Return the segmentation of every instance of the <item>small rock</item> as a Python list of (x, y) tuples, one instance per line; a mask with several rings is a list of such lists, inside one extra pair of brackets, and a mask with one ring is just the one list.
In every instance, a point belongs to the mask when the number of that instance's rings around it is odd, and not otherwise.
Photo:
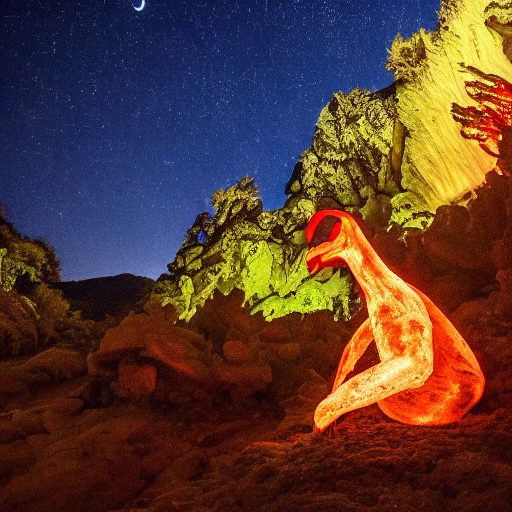
[(237, 365), (241, 365), (250, 363), (253, 359), (250, 349), (241, 341), (232, 340), (226, 342), (223, 346), (223, 350), (224, 356), (227, 362), (233, 364)]
[(48, 432), (44, 426), (41, 413), (42, 412), (40, 408), (36, 408), (23, 411), (16, 411), (13, 413), (11, 421), (14, 426), (29, 436), (39, 434), (47, 434)]
[(154, 392), (156, 385), (156, 378), (157, 372), (155, 366), (148, 364), (139, 364), (131, 359), (126, 358), (120, 362), (118, 372), (118, 382), (116, 383), (115, 390), (121, 397), (139, 400), (144, 397), (148, 397)]
[(141, 350), (144, 346), (144, 328), (143, 321), (148, 319), (147, 314), (144, 319), (142, 315), (135, 315), (132, 311), (128, 316), (124, 318), (118, 326), (107, 330), (101, 341), (98, 353), (105, 355), (122, 353), (133, 350)]
[[(201, 360), (204, 354), (185, 337), (171, 336), (163, 336), (154, 333), (150, 333), (145, 336), (145, 351), (149, 354), (155, 353), (157, 355), (160, 351), (164, 351), (171, 357), (175, 359), (196, 359)], [(204, 343), (204, 339), (200, 338), (202, 343)], [(198, 343), (197, 338), (196, 338), (194, 343)]]
[(295, 362), (299, 358), (300, 354), (300, 343), (284, 343), (279, 349), (277, 353), (280, 358), (286, 361)]
[(180, 358), (171, 347), (164, 344), (154, 344), (147, 347), (145, 351), (141, 354), (153, 358), (176, 371), (179, 374), (185, 376), (194, 381), (204, 383), (210, 382), (211, 378), (211, 372), (206, 364), (199, 360), (191, 358)]
[(86, 361), (85, 356), (75, 350), (53, 347), (38, 354), (27, 361), (21, 367), (22, 370), (30, 373), (43, 373), (49, 376), (53, 380), (70, 380), (77, 376), (85, 374), (86, 370)]

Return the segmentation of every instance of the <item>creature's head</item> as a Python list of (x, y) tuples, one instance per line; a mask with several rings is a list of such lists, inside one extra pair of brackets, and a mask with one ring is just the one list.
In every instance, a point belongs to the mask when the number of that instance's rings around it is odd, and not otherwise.
[(336, 210), (323, 210), (314, 214), (309, 223), (306, 229), (306, 240), (310, 249), (306, 256), (306, 260), (310, 273), (315, 273), (326, 267), (339, 267), (345, 264), (343, 253), (349, 242), (348, 232), (355, 221), (348, 213)]

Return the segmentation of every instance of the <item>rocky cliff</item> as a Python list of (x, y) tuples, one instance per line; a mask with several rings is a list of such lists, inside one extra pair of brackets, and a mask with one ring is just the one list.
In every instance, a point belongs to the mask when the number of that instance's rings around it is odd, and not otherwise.
[(303, 313), (329, 308), (339, 318), (349, 319), (360, 306), (349, 275), (343, 270), (326, 270), (314, 277), (309, 276), (303, 260), (306, 250), (303, 230), (313, 212), (326, 208), (340, 208), (361, 215), (372, 233), (391, 228), (405, 249), (408, 237), (428, 228), (438, 207), (452, 204), (466, 205), (491, 170), (504, 175), (510, 172), (511, 80), (510, 22), (512, 3), (503, 1), (490, 3), (486, 0), (442, 1), (438, 29), (430, 33), (421, 31), (406, 42), (398, 35), (392, 46), (387, 68), (394, 71), (396, 83), (376, 93), (357, 89), (349, 93), (337, 92), (320, 114), (311, 147), (303, 153), (286, 186), (288, 198), (281, 209), (263, 212), (256, 187), (248, 177), (226, 191), (220, 190), (213, 198), (214, 216), (200, 214), (169, 269), (170, 273), (161, 277), (158, 291), (165, 304), (174, 304), (183, 319), (190, 319), (215, 289), (227, 294), (236, 288), (242, 291), (254, 314), (260, 310), (268, 320), (293, 312)]

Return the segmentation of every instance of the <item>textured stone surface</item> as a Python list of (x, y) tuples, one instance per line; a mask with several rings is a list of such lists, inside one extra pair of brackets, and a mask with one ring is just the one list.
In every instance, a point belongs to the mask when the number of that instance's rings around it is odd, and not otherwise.
[(287, 186), (287, 193), (300, 194), (313, 200), (330, 198), (340, 205), (359, 209), (365, 205), (369, 198), (379, 193), (391, 196), (400, 191), (400, 166), (398, 160), (393, 167), (390, 157), (393, 141), (397, 116), (396, 111), (395, 86), (373, 93), (358, 88), (348, 94), (337, 92), (320, 114), (311, 148), (304, 152)]
[(240, 341), (234, 340), (229, 340), (224, 343), (223, 347), (223, 351), (224, 357), (228, 363), (239, 365), (247, 364), (251, 362), (254, 358), (248, 346), (244, 343)]
[[(353, 309), (357, 309), (357, 301), (349, 299), (352, 289), (352, 280), (345, 270), (329, 271), (310, 276), (304, 263), (306, 249), (303, 229), (315, 209), (313, 201), (299, 196), (290, 198), (282, 208), (273, 212), (263, 212), (258, 192), (251, 178), (245, 177), (235, 186), (217, 192), (211, 201), (216, 215), (200, 214), (188, 234), (174, 261), (168, 265), (170, 274), (160, 278), (155, 291), (164, 303), (173, 305), (180, 314), (180, 319), (190, 320), (216, 289), (226, 295), (235, 290), (243, 291), (243, 302), (251, 305), (253, 314), (260, 310), (268, 321), (293, 312), (305, 313), (322, 309), (331, 309), (339, 317), (350, 318)], [(343, 298), (339, 299), (341, 289)]]
[(408, 131), (402, 166), (402, 185), (408, 192), (393, 199), (393, 207), (402, 214), (396, 216), (397, 221), (408, 216), (404, 206), (410, 204), (413, 210), (425, 208), (433, 212), (438, 206), (460, 200), (466, 193), (482, 184), (486, 174), (496, 165), (497, 157), (482, 151), (477, 142), (465, 139), (459, 135), (460, 125), (452, 118), (452, 104), (475, 106), (476, 102), (469, 97), (465, 83), (475, 80), (474, 71), (493, 74), (512, 82), (512, 65), (503, 51), (503, 38), (493, 29), (489, 30), (488, 25), (492, 9), (498, 7), (510, 17), (511, 7), (509, 2), (498, 3), (487, 0), (472, 0), (458, 1), (446, 0), (441, 3), (439, 30), (428, 33), (422, 30), (408, 41), (403, 41), (398, 35), (392, 45), (388, 67), (399, 81), (396, 92), (399, 119)]
[(157, 372), (155, 366), (148, 364), (139, 364), (130, 358), (125, 358), (119, 363), (118, 370), (118, 380), (115, 384), (115, 390), (118, 395), (124, 398), (128, 398), (136, 400), (143, 398), (147, 398), (155, 391)]
[[(301, 511), (348, 510), (357, 511), (428, 510), (483, 511), (508, 510), (512, 503), (512, 467), (508, 456), (512, 447), (512, 418), (509, 407), (494, 403), (495, 393), (487, 393), (481, 406), (458, 424), (432, 428), (413, 427), (397, 423), (386, 417), (374, 406), (348, 414), (337, 426), (335, 437), (320, 436), (307, 430), (308, 414), (312, 413), (317, 395), (326, 382), (312, 373), (295, 400), (286, 403), (288, 423), (280, 421), (278, 415), (248, 406), (237, 409), (212, 408), (205, 416), (203, 407), (164, 412), (146, 405), (115, 404), (105, 409), (82, 410), (63, 396), (65, 390), (55, 385), (50, 398), (37, 397), (39, 405), (17, 402), (18, 414), (45, 415), (51, 410), (62, 416), (60, 424), (53, 422), (49, 431), (16, 439), (0, 445), (0, 507), (14, 512), (58, 510), (62, 512), (89, 511), (217, 511), (225, 510), (270, 511), (292, 510)], [(510, 353), (510, 342), (487, 351), (497, 361), (498, 351)], [(491, 347), (496, 338), (485, 339), (485, 345)]]
[(21, 366), (21, 370), (30, 373), (42, 373), (48, 376), (52, 380), (69, 380), (75, 377), (85, 374), (87, 369), (85, 356), (83, 354), (73, 350), (62, 348), (53, 347), (34, 356), (27, 361)]
[[(265, 212), (251, 178), (244, 178), (230, 189), (217, 192), (211, 200), (216, 215), (199, 214), (175, 260), (168, 266), (170, 274), (161, 278), (157, 289), (164, 302), (175, 305), (182, 319), (189, 320), (216, 289), (226, 294), (235, 289), (242, 290), (246, 303), (270, 320), (295, 312), (304, 313), (325, 309), (333, 311), (337, 317), (346, 319), (352, 316), (359, 306), (350, 278), (343, 269), (310, 277), (304, 264), (305, 244), (303, 230), (311, 215), (319, 209), (340, 208), (360, 214), (372, 230), (387, 228), (391, 222), (399, 224), (404, 229), (427, 229), (437, 208), (454, 203), (465, 205), (471, 192), (483, 184), (488, 173), (495, 167), (506, 173), (512, 163), (512, 117), (504, 87), (512, 78), (512, 67), (507, 57), (510, 53), (510, 23), (512, 8), (509, 2), (497, 3), (486, 0), (442, 1), (438, 29), (428, 34), (422, 30), (406, 42), (398, 35), (392, 46), (387, 68), (395, 72), (396, 83), (374, 93), (357, 89), (349, 93), (337, 92), (320, 113), (311, 147), (303, 153), (286, 186), (287, 200), (280, 210)], [(487, 142), (490, 131), (495, 139), (492, 152)], [(466, 257), (471, 260), (474, 249)]]

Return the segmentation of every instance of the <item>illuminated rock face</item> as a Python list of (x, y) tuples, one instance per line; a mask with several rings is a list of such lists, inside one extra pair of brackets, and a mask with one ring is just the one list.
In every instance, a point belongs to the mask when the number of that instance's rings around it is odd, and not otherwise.
[[(293, 312), (305, 313), (326, 309), (333, 311), (336, 318), (350, 319), (359, 304), (348, 273), (343, 269), (327, 269), (311, 278), (303, 264), (305, 250), (303, 230), (314, 211), (335, 208), (360, 213), (374, 231), (396, 224), (406, 230), (428, 228), (438, 208), (453, 204), (465, 205), (471, 193), (484, 184), (493, 168), (505, 175), (512, 167), (512, 89), (509, 84), (512, 80), (512, 2), (505, 0), (442, 0), (438, 29), (429, 33), (422, 30), (406, 42), (398, 35), (393, 43), (387, 67), (394, 72), (395, 82), (384, 89), (373, 92), (356, 89), (349, 93), (337, 92), (320, 113), (311, 147), (303, 153), (286, 186), (287, 200), (281, 209), (265, 212), (251, 178), (244, 178), (236, 185), (216, 193), (211, 201), (216, 215), (199, 214), (169, 269), (169, 274), (161, 277), (157, 290), (164, 302), (174, 305), (183, 319), (189, 320), (215, 290), (227, 295), (234, 289), (242, 290), (253, 313), (261, 312), (268, 321)], [(404, 231), (403, 241), (410, 235)]]
[(198, 215), (173, 263), (168, 266), (170, 274), (161, 276), (157, 291), (163, 300), (163, 304), (173, 304), (182, 319), (189, 321), (216, 289), (226, 296), (235, 289), (243, 290), (245, 300), (252, 308), (251, 313), (261, 312), (268, 321), (295, 312), (305, 313), (326, 309), (333, 311), (337, 317), (348, 319), (359, 302), (351, 296), (353, 278), (345, 271), (328, 269), (319, 275), (311, 277), (303, 263), (306, 250), (304, 229), (309, 219), (316, 209), (311, 200), (298, 197), (290, 198), (280, 210), (268, 212), (262, 211), (262, 203), (252, 179), (246, 176), (236, 185), (226, 190), (219, 190), (211, 200), (216, 213), (213, 217), (206, 213)]
[[(477, 361), (468, 345), (447, 319), (426, 296), (403, 281), (387, 268), (365, 238), (354, 219), (347, 213), (334, 210), (325, 210), (315, 214), (308, 225), (306, 236), (310, 249), (307, 256), (309, 272), (316, 272), (327, 266), (337, 267), (345, 264), (349, 266), (365, 296), (370, 317), (360, 327), (347, 345), (341, 358), (331, 394), (318, 405), (315, 414), (315, 427), (322, 431), (342, 414), (377, 402), (383, 412), (392, 418), (408, 424), (429, 425), (452, 423), (460, 419), (482, 396), (485, 381)], [(346, 381), (348, 375), (373, 339), (377, 346), (381, 362)]]
[[(482, 151), (475, 141), (460, 137), (458, 124), (454, 121), (451, 111), (452, 103), (477, 107), (479, 101), (466, 87), (467, 83), (475, 80), (475, 71), (481, 74), (490, 73), (508, 81), (512, 81), (512, 67), (504, 48), (509, 30), (512, 9), (510, 2), (491, 2), (487, 0), (442, 0), (438, 29), (429, 33), (422, 30), (408, 41), (403, 41), (399, 35), (393, 43), (387, 67), (393, 71), (398, 82), (396, 91), (398, 117), (408, 132), (402, 164), (402, 185), (407, 192), (392, 199), (394, 209), (397, 213), (404, 205), (409, 204), (415, 209), (426, 209), (433, 212), (438, 206), (460, 200), (465, 194), (481, 185), (485, 181), (485, 176), (496, 164), (496, 156)], [(402, 217), (397, 214), (396, 221)]]

